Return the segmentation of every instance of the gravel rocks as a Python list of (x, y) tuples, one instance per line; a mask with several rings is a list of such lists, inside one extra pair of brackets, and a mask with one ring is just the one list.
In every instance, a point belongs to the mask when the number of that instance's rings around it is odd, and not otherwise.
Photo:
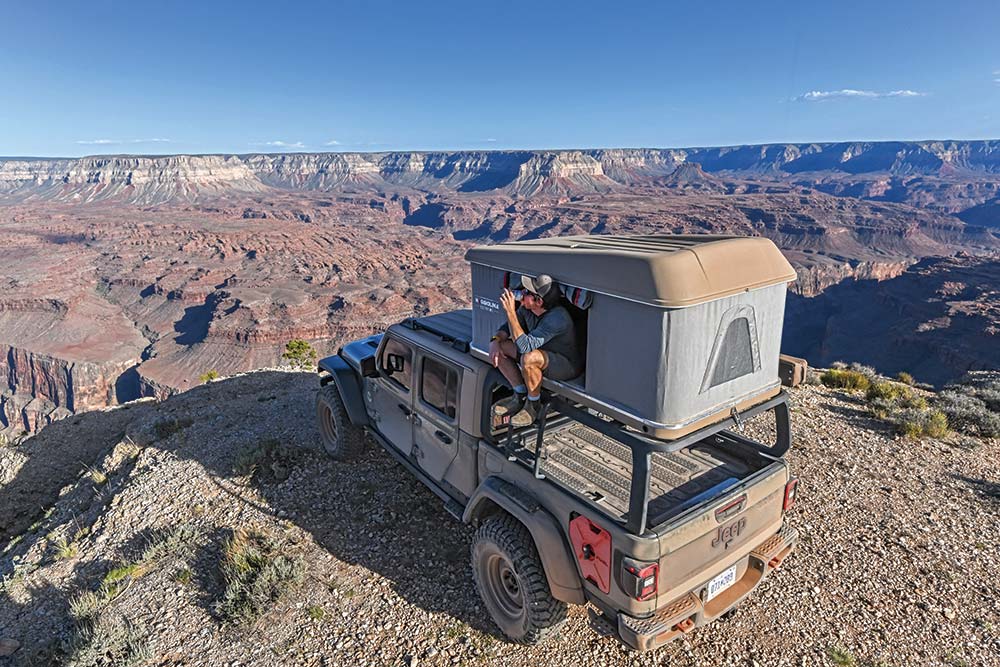
[[(437, 499), (374, 445), (356, 464), (337, 464), (320, 453), (312, 414), (316, 377), (302, 373), (258, 372), (210, 383), (160, 402), (82, 416), (75, 428), (48, 429), (14, 449), (0, 449), (0, 470), (11, 470), (0, 489), (1, 505), (22, 537), (0, 560), (5, 585), (0, 598), (0, 637), (15, 637), (22, 646), (0, 664), (53, 664), (74, 629), (67, 602), (82, 590), (96, 590), (110, 568), (137, 557), (154, 531), (183, 523), (198, 527), (202, 536), (192, 556), (163, 559), (108, 603), (105, 613), (130, 622), (144, 635), (156, 665), (573, 665), (830, 665), (834, 648), (863, 665), (1000, 665), (1000, 624), (996, 535), (1000, 534), (999, 443), (985, 442), (970, 451), (933, 440), (901, 440), (846, 394), (811, 385), (793, 390), (794, 447), (787, 458), (800, 480), (798, 505), (787, 517), (803, 535), (798, 551), (732, 616), (650, 654), (634, 654), (589, 629), (585, 608), (573, 608), (564, 631), (542, 647), (517, 647), (498, 636), (472, 586), (467, 557), (472, 531), (449, 517)], [(251, 628), (221, 624), (212, 610), (222, 589), (218, 566), (222, 542), (234, 528), (251, 524), (280, 535), (303, 553), (308, 566), (305, 583), (285, 595)], [(236, 473), (237, 454), (266, 440), (280, 441), (291, 463), (287, 479)], [(49, 543), (61, 536), (78, 545), (76, 556), (56, 561)], [(158, 440), (156, 423), (185, 417), (192, 424)], [(99, 485), (88, 470), (100, 470), (108, 479)], [(35, 493), (19, 485), (18, 479), (33, 480)]]

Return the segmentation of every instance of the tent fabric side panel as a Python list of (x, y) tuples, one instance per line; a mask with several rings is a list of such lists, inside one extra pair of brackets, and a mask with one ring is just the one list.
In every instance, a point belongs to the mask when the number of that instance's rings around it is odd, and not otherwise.
[(594, 294), (588, 321), (587, 361), (585, 379), (586, 392), (598, 400), (640, 417), (649, 418), (658, 413), (666, 390), (661, 381), (666, 375), (668, 361), (666, 317), (662, 309), (601, 294)]
[(786, 288), (783, 284), (728, 297), (689, 308), (669, 311), (671, 357), (664, 384), (668, 391), (655, 419), (659, 423), (673, 424), (685, 422), (711, 413), (736, 403), (752, 394), (763, 392), (779, 383), (778, 364)]
[(472, 301), (473, 333), (472, 346), (486, 352), (489, 348), (490, 339), (502, 324), (507, 322), (500, 303), (500, 296), (503, 290), (504, 271), (499, 269), (477, 264), (472, 264)]

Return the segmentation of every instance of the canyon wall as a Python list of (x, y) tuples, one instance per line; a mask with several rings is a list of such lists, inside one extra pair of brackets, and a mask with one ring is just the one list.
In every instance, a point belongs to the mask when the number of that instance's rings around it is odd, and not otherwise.
[[(817, 362), (877, 349), (870, 363), (904, 367), (919, 356), (922, 379), (947, 380), (978, 364), (973, 349), (951, 342), (957, 335), (994, 345), (998, 329), (973, 306), (937, 296), (948, 276), (987, 271), (974, 296), (987, 305), (999, 300), (995, 265), (975, 263), (1000, 251), (1000, 141), (791, 144), (711, 148), (147, 156), (104, 156), (73, 159), (0, 158), (0, 436), (35, 431), (56, 418), (142, 396), (163, 396), (195, 386), (212, 370), (224, 375), (279, 364), (286, 341), (305, 338), (321, 353), (405, 318), (466, 305), (470, 280), (462, 256), (471, 245), (579, 234), (726, 234), (766, 236), (776, 242), (796, 268), (785, 341)], [(896, 322), (887, 345), (856, 346), (841, 331), (859, 331), (864, 316)], [(961, 254), (970, 256), (966, 264), (920, 264)]]
[(965, 196), (959, 188), (946, 193), (947, 206), (956, 207), (955, 199), (976, 201), (965, 208), (990, 202), (998, 195), (994, 177), (1000, 177), (1000, 141), (921, 141), (917, 142), (857, 142), (765, 145), (672, 149), (604, 149), (540, 151), (494, 151), (147, 156), (95, 156), (76, 159), (0, 158), (0, 196), (18, 200), (90, 201), (114, 198), (149, 205), (236, 192), (246, 193), (265, 192), (270, 188), (325, 191), (385, 190), (403, 188), (431, 191), (484, 192), (494, 190), (517, 196), (610, 192), (619, 187), (654, 183), (685, 163), (698, 163), (705, 172), (785, 181), (818, 187), (834, 194), (898, 201), (923, 198), (925, 202), (936, 199), (928, 190), (941, 189), (941, 179), (952, 181), (986, 177), (990, 184)]

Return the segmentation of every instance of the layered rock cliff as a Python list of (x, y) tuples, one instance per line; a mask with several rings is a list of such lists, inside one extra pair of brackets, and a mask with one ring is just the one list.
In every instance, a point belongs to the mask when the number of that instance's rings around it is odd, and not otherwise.
[(189, 201), (223, 194), (265, 192), (272, 188), (327, 191), (416, 189), (431, 192), (453, 191), (464, 192), (500, 191), (512, 195), (603, 193), (664, 178), (685, 162), (697, 162), (704, 171), (734, 177), (779, 180), (814, 187), (836, 194), (894, 201), (916, 201), (944, 183), (975, 178), (990, 184), (963, 195), (959, 188), (949, 193), (947, 206), (952, 213), (995, 199), (1000, 178), (1000, 141), (925, 141), (921, 142), (853, 142), (672, 149), (608, 149), (545, 151), (494, 151), (153, 156), (104, 156), (73, 159), (0, 159), (0, 196), (13, 200), (85, 201), (114, 199), (150, 205), (173, 201)]
[[(466, 305), (470, 278), (461, 258), (469, 245), (574, 234), (716, 233), (766, 236), (776, 241), (799, 272), (794, 298), (820, 297), (833, 287), (897, 280), (922, 259), (966, 252), (985, 256), (1000, 251), (1000, 166), (996, 142), (898, 142), (751, 146), (722, 148), (287, 154), (227, 156), (118, 156), (71, 159), (0, 159), (0, 432), (32, 431), (66, 414), (144, 395), (164, 396), (196, 384), (209, 370), (227, 374), (278, 364), (286, 341), (306, 338), (321, 353), (407, 317)], [(816, 306), (796, 320), (813, 339), (801, 343), (815, 354), (861, 358), (857, 353), (837, 355), (848, 343), (827, 331), (824, 310)], [(932, 355), (927, 378), (959, 374), (973, 362), (966, 352), (947, 361), (943, 353)], [(840, 310), (864, 312), (869, 291), (844, 289)], [(947, 337), (967, 330), (950, 325), (934, 345), (947, 350)], [(931, 282), (924, 281), (898, 299), (912, 298)], [(982, 318), (973, 320), (975, 332), (989, 328)], [(905, 309), (893, 308), (888, 316), (905, 319)]]

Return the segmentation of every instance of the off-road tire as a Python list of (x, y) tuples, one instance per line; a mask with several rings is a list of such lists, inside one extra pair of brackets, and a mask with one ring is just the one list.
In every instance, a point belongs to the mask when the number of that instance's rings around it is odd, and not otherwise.
[[(556, 633), (566, 620), (568, 605), (552, 597), (542, 564), (532, 537), (524, 525), (511, 515), (504, 513), (488, 517), (480, 525), (476, 533), (471, 550), (473, 576), (477, 590), (491, 616), (504, 635), (518, 644), (533, 645)], [(513, 587), (518, 594), (510, 593)]]
[(317, 422), (324, 450), (334, 459), (344, 461), (352, 460), (361, 454), (365, 447), (366, 438), (364, 429), (352, 423), (348, 415), (338, 388), (333, 382), (319, 389), (316, 396), (316, 408)]

